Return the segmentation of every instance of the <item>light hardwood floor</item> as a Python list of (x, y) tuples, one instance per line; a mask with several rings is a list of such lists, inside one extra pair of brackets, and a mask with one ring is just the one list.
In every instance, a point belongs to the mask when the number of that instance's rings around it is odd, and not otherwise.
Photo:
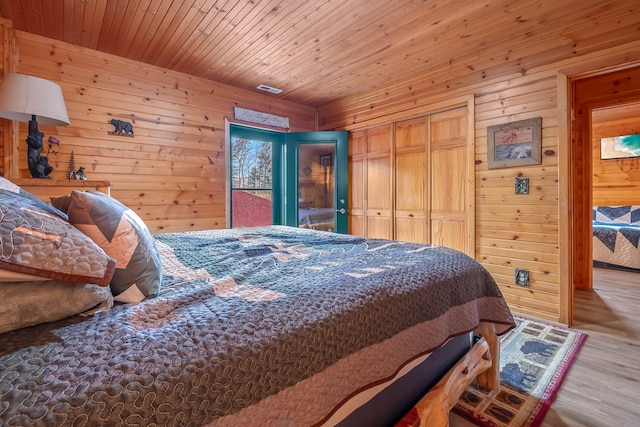
[[(575, 295), (573, 328), (587, 333), (588, 337), (561, 388), (541, 427), (640, 427), (640, 273), (626, 272), (607, 269), (594, 269), (594, 292), (576, 291)], [(451, 427), (468, 427), (472, 424), (452, 414)]]

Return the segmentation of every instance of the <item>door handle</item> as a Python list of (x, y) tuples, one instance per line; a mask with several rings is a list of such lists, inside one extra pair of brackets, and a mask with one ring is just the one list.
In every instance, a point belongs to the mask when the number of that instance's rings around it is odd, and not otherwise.
[(347, 210), (345, 208), (342, 208), (337, 210), (335, 211), (341, 214), (346, 214)]

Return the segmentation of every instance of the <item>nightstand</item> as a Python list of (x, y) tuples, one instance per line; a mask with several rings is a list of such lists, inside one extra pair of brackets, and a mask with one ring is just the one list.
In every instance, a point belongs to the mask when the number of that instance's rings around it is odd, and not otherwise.
[(74, 190), (98, 190), (110, 196), (110, 183), (106, 181), (84, 180), (62, 180), (44, 179), (22, 178), (16, 178), (10, 180), (26, 191), (46, 202), (50, 204), (50, 197), (55, 197), (67, 195)]

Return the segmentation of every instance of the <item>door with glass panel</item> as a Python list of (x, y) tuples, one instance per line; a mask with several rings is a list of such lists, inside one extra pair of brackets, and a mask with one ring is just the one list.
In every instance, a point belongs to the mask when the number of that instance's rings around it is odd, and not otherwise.
[(282, 183), (280, 170), (282, 157), (283, 137), (280, 133), (233, 125), (230, 128), (230, 142), (229, 146), (230, 156), (230, 224), (232, 228), (259, 226), (275, 224), (282, 224)]
[(286, 197), (285, 224), (305, 228), (342, 233), (348, 233), (348, 205), (347, 132), (307, 132), (303, 133), (290, 133), (285, 135), (286, 158), (285, 191)]
[(232, 228), (276, 224), (282, 224), (327, 231), (347, 233), (347, 132), (282, 133), (230, 125), (230, 221)]

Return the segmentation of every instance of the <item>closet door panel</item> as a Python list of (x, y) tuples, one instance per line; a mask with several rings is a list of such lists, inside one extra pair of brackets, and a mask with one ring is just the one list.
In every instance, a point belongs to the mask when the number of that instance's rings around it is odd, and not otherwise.
[(393, 124), (367, 129), (367, 137), (366, 141), (367, 153), (372, 154), (380, 154), (385, 153), (390, 154), (392, 150), (392, 134)]
[(380, 157), (367, 160), (367, 194), (366, 215), (367, 219), (366, 226), (366, 231), (367, 237), (380, 238), (392, 238), (392, 213), (391, 204), (392, 198), (390, 184), (392, 176), (388, 157)]
[(411, 218), (396, 216), (396, 234), (395, 239), (409, 242), (422, 243), (426, 243), (426, 239), (422, 236), (426, 236), (426, 223), (424, 218)]
[(365, 236), (364, 223), (364, 193), (366, 184), (364, 162), (366, 135), (364, 131), (350, 133), (349, 148), (349, 201), (348, 199), (349, 234), (361, 236)]
[(462, 108), (435, 114), (430, 117), (430, 184), (431, 188), (430, 217), (431, 242), (453, 248), (466, 253), (472, 253), (470, 246), (470, 225), (468, 210), (470, 191), (469, 170), (470, 166), (467, 124), (467, 108)]
[(425, 183), (426, 165), (424, 152), (417, 152), (419, 153), (396, 154), (396, 209), (399, 211), (403, 210), (408, 211), (420, 211), (422, 217), (424, 217), (425, 201)]
[(451, 148), (453, 149), (432, 151), (431, 155), (432, 159), (431, 165), (432, 173), (432, 212), (457, 213), (464, 213), (466, 205), (466, 170), (460, 159), (466, 157), (466, 148)]
[(392, 232), (391, 222), (390, 218), (381, 216), (379, 217), (367, 215), (367, 221), (366, 225), (367, 229), (367, 237), (374, 238), (389, 239), (393, 239)]
[(349, 163), (349, 180), (350, 184), (349, 201), (348, 205), (349, 207), (349, 234), (364, 236), (363, 220), (364, 218), (364, 178), (363, 159), (353, 160)]
[(424, 152), (396, 154), (396, 196), (395, 225), (396, 239), (406, 241), (421, 243), (428, 242), (426, 222), (426, 161)]
[(466, 239), (467, 227), (464, 221), (462, 221), (457, 218), (450, 218), (446, 219), (436, 219), (432, 220), (432, 244), (441, 245), (460, 250), (466, 247)]
[(393, 239), (393, 199), (394, 177), (392, 172), (393, 124), (367, 130), (366, 145), (366, 164), (365, 175), (366, 179), (365, 222), (365, 232), (367, 237)]
[(420, 243), (427, 243), (429, 239), (427, 223), (428, 202), (428, 184), (426, 140), (427, 132), (427, 119), (423, 117), (415, 119), (396, 123), (395, 134), (395, 195), (396, 199), (395, 208), (395, 239)]

